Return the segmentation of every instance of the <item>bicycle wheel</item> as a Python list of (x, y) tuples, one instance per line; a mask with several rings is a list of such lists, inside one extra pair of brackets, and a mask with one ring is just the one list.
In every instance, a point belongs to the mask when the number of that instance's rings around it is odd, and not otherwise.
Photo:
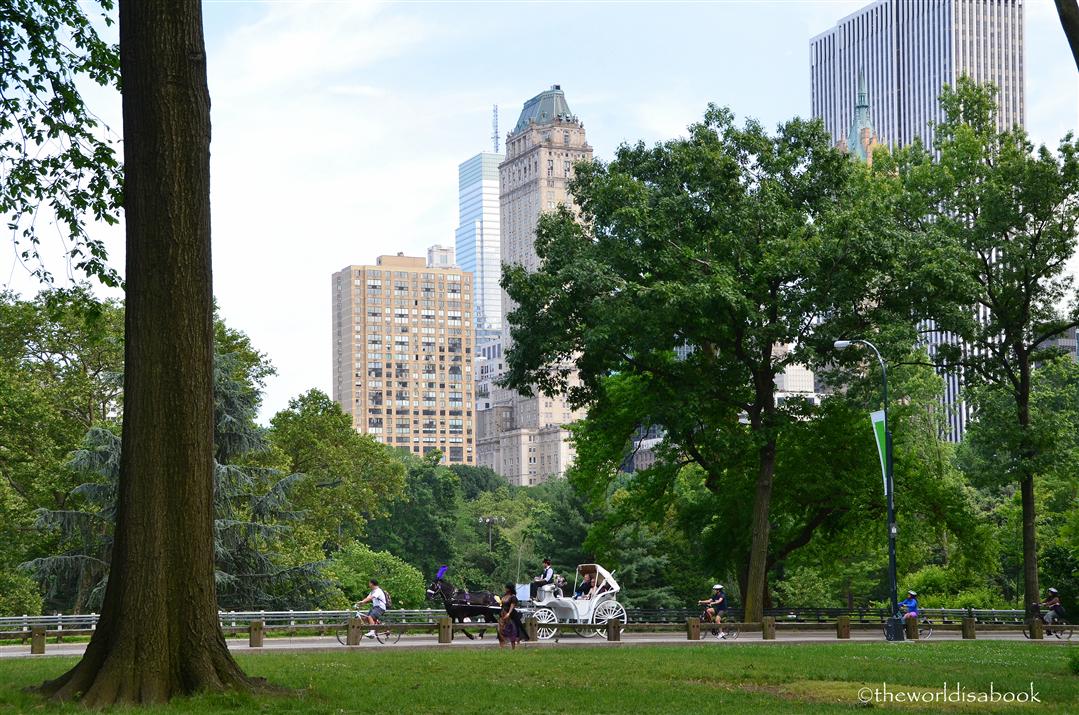
[(918, 631), (919, 639), (924, 640), (930, 638), (933, 633), (932, 622), (927, 618), (921, 620)]
[[(398, 629), (382, 629), (376, 625), (375, 630), (375, 637), (378, 642), (382, 644), (393, 644), (398, 642), (401, 637), (402, 631)], [(396, 620), (391, 618), (380, 621), (380, 625), (392, 624)]]
[(347, 639), (348, 631), (348, 624), (343, 625), (339, 626), (335, 629), (335, 634), (336, 638), (341, 645), (346, 646), (348, 645)]
[(721, 633), (723, 638), (728, 640), (732, 640), (738, 638), (739, 632), (737, 628), (729, 626), (725, 627), (721, 628)]
[(1061, 619), (1057, 619), (1052, 626), (1047, 626), (1047, 631), (1051, 628), (1052, 631), (1051, 635), (1061, 640), (1070, 640), (1073, 632), (1073, 627), (1065, 621)]

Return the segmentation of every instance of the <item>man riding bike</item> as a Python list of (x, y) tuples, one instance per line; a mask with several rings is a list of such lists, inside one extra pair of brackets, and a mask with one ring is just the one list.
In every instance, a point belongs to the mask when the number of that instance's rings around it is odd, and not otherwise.
[[(722, 616), (727, 609), (727, 601), (723, 585), (719, 584), (714, 584), (712, 593), (709, 598), (698, 601), (698, 605), (705, 605), (705, 617), (708, 621), (716, 624), (720, 624), (722, 620)], [(725, 633), (714, 629), (717, 638), (725, 638)]]
[[(361, 616), (369, 625), (374, 626), (378, 624), (387, 607), (387, 599), (384, 591), (379, 585), (377, 580), (372, 578), (369, 582), (370, 592), (366, 598), (354, 604), (354, 608), (358, 609), (361, 605), (371, 602), (371, 607), (367, 612)], [(364, 635), (368, 638), (375, 638), (375, 632), (373, 628)]]

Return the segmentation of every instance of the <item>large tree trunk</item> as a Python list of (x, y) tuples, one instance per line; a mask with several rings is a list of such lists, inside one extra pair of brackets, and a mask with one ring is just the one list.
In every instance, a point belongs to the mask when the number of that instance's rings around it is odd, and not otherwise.
[(1017, 408), (1021, 442), (1020, 475), (1023, 534), (1024, 609), (1030, 610), (1032, 601), (1041, 600), (1038, 579), (1034, 485), (1034, 475), (1032, 469), (1035, 456), (1029, 442), (1030, 415), (1029, 410), (1031, 387), (1031, 374), (1029, 354), (1021, 353), (1017, 356), (1019, 363), (1019, 387), (1016, 394)]
[(768, 555), (770, 526), (769, 522), (770, 500), (773, 486), (776, 457), (776, 444), (774, 436), (769, 436), (759, 451), (758, 473), (752, 510), (750, 553), (746, 587), (743, 593), (745, 613), (745, 622), (761, 622), (766, 598), (766, 575), (768, 564)]
[(204, 690), (247, 688), (250, 684), (229, 653), (218, 624), (214, 576), (213, 501), (212, 297), (209, 196), (209, 105), (200, 0), (120, 0), (120, 34), (125, 160), (125, 203), (127, 242), (124, 413), (116, 532), (109, 579), (100, 622), (82, 660), (64, 676), (41, 687), (55, 699), (79, 698), (87, 705), (164, 702), (174, 696)]
[(1059, 18), (1069, 44), (1078, 70), (1079, 68), (1079, 3), (1075, 0), (1055, 0)]

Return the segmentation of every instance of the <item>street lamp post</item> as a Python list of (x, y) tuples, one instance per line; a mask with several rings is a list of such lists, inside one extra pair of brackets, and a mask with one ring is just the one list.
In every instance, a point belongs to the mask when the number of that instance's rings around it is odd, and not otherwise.
[(886, 364), (880, 352), (875, 345), (864, 339), (836, 340), (833, 346), (840, 351), (856, 343), (867, 346), (875, 353), (882, 370), (884, 424), (885, 438), (885, 478), (888, 532), (890, 603), (891, 611), (886, 626), (887, 640), (896, 641), (904, 640), (905, 635), (902, 621), (899, 617), (896, 552), (897, 528), (895, 518), (894, 492), (893, 455), (892, 437), (888, 420), (888, 388)]
[(488, 529), (489, 550), (493, 550), (493, 538), (492, 531), (495, 523), (502, 523), (505, 521), (503, 517), (485, 516), (480, 516), (479, 523), (487, 525)]

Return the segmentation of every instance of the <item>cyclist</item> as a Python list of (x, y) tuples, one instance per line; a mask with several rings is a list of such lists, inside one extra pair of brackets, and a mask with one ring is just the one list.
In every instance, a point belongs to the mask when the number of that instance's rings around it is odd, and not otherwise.
[[(363, 605), (370, 602), (371, 606), (369, 610), (362, 617), (369, 625), (374, 626), (378, 624), (381, 617), (385, 612), (387, 605), (387, 601), (385, 593), (376, 579), (372, 578), (369, 582), (370, 592), (364, 599), (354, 604), (354, 608), (358, 608)], [(364, 635), (368, 638), (375, 638), (375, 632), (373, 628)]]
[(899, 604), (901, 610), (905, 611), (903, 618), (906, 619), (917, 619), (919, 614), (918, 611), (919, 607), (917, 599), (917, 593), (912, 590), (907, 591), (908, 598)]
[[(722, 616), (727, 609), (727, 598), (722, 584), (714, 584), (712, 594), (708, 598), (698, 601), (698, 605), (706, 605), (705, 614), (708, 621), (713, 622), (718, 625), (722, 620)], [(725, 633), (718, 630), (713, 630), (717, 638), (725, 638)]]
[[(1048, 588), (1047, 597), (1045, 601), (1039, 604), (1042, 608), (1046, 609), (1042, 619), (1046, 626), (1051, 627), (1055, 620), (1063, 617), (1064, 609), (1060, 599), (1059, 594), (1056, 588)], [(1047, 628), (1047, 633), (1052, 634), (1051, 630)]]

